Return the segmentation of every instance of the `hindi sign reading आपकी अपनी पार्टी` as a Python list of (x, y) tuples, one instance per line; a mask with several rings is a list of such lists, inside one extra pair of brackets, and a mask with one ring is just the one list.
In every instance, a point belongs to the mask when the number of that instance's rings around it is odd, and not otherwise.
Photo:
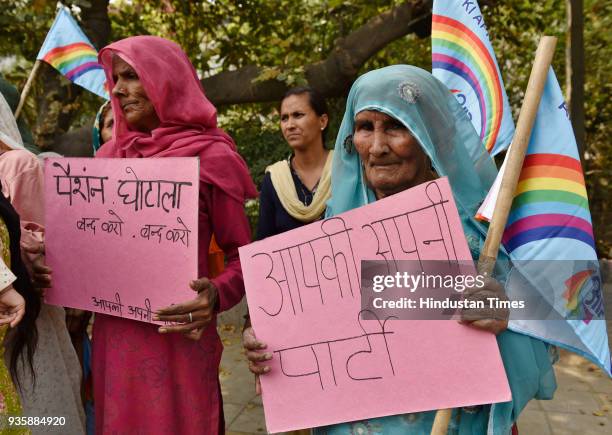
[(239, 248), (251, 320), (258, 339), (268, 345), (264, 352), (272, 352), (271, 372), (261, 377), (267, 429), (272, 433), (389, 415), (508, 401), (511, 395), (495, 336), (460, 324), (455, 320), (401, 320), (369, 311), (371, 321), (361, 318), (361, 260), (386, 260), (391, 272), (396, 269), (395, 260), (443, 260), (449, 263), (472, 260), (448, 181), (443, 177), (366, 206)]

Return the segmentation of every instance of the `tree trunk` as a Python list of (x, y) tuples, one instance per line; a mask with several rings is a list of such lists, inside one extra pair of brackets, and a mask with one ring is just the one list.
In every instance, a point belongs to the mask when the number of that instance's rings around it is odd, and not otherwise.
[(566, 0), (568, 29), (566, 47), (566, 92), (570, 117), (581, 157), (585, 148), (585, 124), (584, 101), (584, 83), (585, 79), (584, 58), (584, 44), (583, 35), (584, 31), (583, 0)]
[(82, 19), (82, 26), (84, 31), (94, 46), (99, 50), (109, 43), (111, 28), (111, 23), (108, 14), (108, 8), (109, 0), (94, 0), (90, 2), (91, 7), (82, 9), (81, 17)]
[[(431, 16), (432, 0), (408, 0), (395, 7), (374, 17), (345, 37), (338, 40), (326, 59), (305, 66), (305, 75), (310, 85), (318, 90), (326, 97), (335, 97), (345, 95), (364, 63), (391, 42), (412, 32), (423, 38), (431, 34)], [(207, 97), (215, 106), (272, 101), (278, 101), (289, 87), (285, 83), (277, 80), (254, 81), (261, 73), (261, 68), (255, 65), (248, 65), (233, 71), (225, 71), (202, 80)], [(90, 30), (89, 36), (96, 45), (103, 45), (100, 41), (107, 42), (99, 35), (107, 35), (110, 24), (106, 10), (109, 0), (91, 0), (92, 7), (83, 13), (83, 27)], [(58, 146), (69, 151), (76, 138), (81, 137), (81, 132), (72, 134), (65, 129), (61, 138), (56, 133), (52, 139)], [(73, 153), (83, 153), (84, 149), (78, 148)], [(69, 112), (67, 118), (72, 119), (74, 112)], [(71, 99), (59, 100), (66, 102), (75, 101)], [(62, 129), (64, 124), (58, 125)]]
[[(327, 58), (321, 61), (305, 66), (306, 78), (310, 86), (316, 89), (325, 97), (334, 97), (345, 95), (362, 65), (371, 57), (391, 42), (410, 33), (425, 37), (431, 33), (431, 0), (411, 0), (403, 3), (386, 12), (379, 14), (343, 38), (339, 39)], [(210, 101), (217, 106), (233, 104), (273, 101), (278, 101), (288, 88), (286, 84), (274, 79), (258, 82), (253, 81), (263, 72), (259, 66), (248, 65), (235, 71), (225, 71), (202, 80), (202, 84)]]

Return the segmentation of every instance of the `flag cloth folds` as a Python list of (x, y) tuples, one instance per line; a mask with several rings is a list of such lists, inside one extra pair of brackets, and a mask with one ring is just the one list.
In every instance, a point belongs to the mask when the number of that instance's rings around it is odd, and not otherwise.
[[(601, 283), (586, 189), (578, 150), (565, 102), (552, 67), (548, 75), (502, 242), (519, 273), (511, 274), (506, 285), (509, 298), (523, 284), (518, 282), (527, 278), (531, 289), (535, 289), (554, 309), (557, 320), (510, 320), (510, 329), (537, 337), (575, 352), (596, 363), (611, 376), (610, 353), (606, 329)], [(479, 211), (479, 215), (490, 220), (497, 197), (504, 166)]]
[(63, 6), (59, 11), (51, 28), (36, 58), (48, 63), (74, 83), (106, 99), (110, 98), (105, 88), (106, 78), (101, 65), (97, 61), (97, 51), (80, 28), (78, 24)]
[(492, 156), (508, 148), (514, 133), (514, 123), (493, 49), (489, 41), (487, 30), (478, 3), (474, 0), (434, 0), (432, 18), (432, 74), (446, 85), (456, 97), (467, 113), (487, 150)]

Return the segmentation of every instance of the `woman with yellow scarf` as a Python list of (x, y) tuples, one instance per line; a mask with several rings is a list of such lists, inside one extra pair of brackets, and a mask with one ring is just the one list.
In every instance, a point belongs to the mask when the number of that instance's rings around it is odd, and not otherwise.
[(327, 150), (324, 145), (327, 126), (329, 121), (325, 101), (319, 93), (308, 86), (290, 89), (281, 100), (280, 111), (281, 118), (280, 125), (282, 134), (292, 150), (292, 154), (288, 159), (280, 161), (266, 168), (266, 173), (261, 187), (259, 217), (256, 238), (261, 239), (293, 229), (321, 218), (325, 211), (325, 205), (330, 195), (331, 164), (333, 151)]

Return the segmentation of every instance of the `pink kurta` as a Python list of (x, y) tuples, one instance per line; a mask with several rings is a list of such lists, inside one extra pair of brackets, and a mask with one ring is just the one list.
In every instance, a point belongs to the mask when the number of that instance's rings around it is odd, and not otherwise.
[[(199, 277), (208, 276), (207, 257), (212, 233), (226, 255), (227, 265), (224, 271), (212, 280), (219, 292), (220, 310), (227, 310), (243, 298), (244, 289), (237, 248), (250, 242), (249, 226), (244, 210), (244, 201), (257, 195), (245, 162), (238, 153), (231, 137), (217, 127), (216, 108), (206, 99), (196, 72), (185, 53), (173, 42), (153, 36), (135, 36), (116, 42), (100, 50), (99, 59), (104, 68), (110, 90), (115, 88), (112, 65), (114, 55), (131, 64), (161, 123), (149, 133), (131, 129), (124, 117), (120, 99), (125, 96), (123, 89), (111, 93), (111, 103), (115, 119), (112, 139), (101, 147), (95, 157), (127, 158), (200, 157), (199, 244)], [(96, 315), (94, 326), (93, 370), (96, 434), (199, 434), (212, 435), (223, 431), (222, 407), (218, 379), (218, 369), (222, 348), (214, 322), (205, 330), (201, 339), (195, 342), (179, 334), (159, 335), (156, 326), (120, 318)], [(189, 286), (187, 282), (176, 285)]]
[[(157, 326), (122, 318), (96, 314), (94, 325), (94, 362), (93, 367), (95, 402), (96, 434), (201, 434), (212, 435), (223, 431), (222, 404), (218, 380), (218, 370), (222, 350), (222, 346), (214, 324), (209, 325), (197, 343), (179, 334), (162, 335), (157, 332)], [(199, 221), (199, 276), (207, 276), (207, 253), (213, 231), (219, 245), (226, 254), (227, 264), (223, 273), (213, 280), (219, 292), (221, 310), (228, 310), (243, 298), (244, 290), (237, 248), (250, 242), (250, 231), (242, 203), (231, 198), (218, 188), (201, 183)]]
[[(44, 233), (44, 214), (42, 174), (42, 170), (36, 156), (30, 152), (25, 150), (0, 151), (0, 181), (2, 185), (2, 193), (9, 200), (20, 216), (21, 228), (21, 246), (35, 246), (43, 241)], [(29, 266), (29, 261), (25, 264)]]

